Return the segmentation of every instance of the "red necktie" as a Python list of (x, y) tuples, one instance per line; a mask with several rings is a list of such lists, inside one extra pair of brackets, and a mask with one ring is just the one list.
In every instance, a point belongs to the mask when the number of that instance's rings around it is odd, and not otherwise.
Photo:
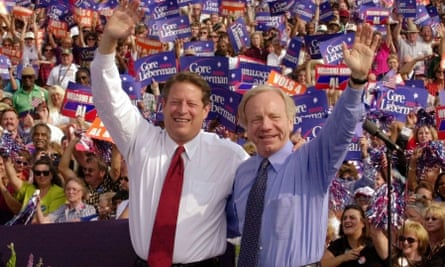
[(184, 147), (179, 145), (174, 154), (164, 182), (158, 206), (153, 229), (148, 257), (148, 265), (151, 267), (169, 267), (172, 265), (172, 261), (176, 228), (177, 219), (181, 194), (182, 190), (184, 169), (184, 164), (181, 155), (184, 151)]

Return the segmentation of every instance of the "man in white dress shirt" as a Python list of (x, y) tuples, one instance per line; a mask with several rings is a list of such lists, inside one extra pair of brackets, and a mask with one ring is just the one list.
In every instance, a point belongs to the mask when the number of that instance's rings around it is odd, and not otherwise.
[(226, 201), (231, 192), (236, 168), (249, 156), (240, 146), (228, 140), (219, 138), (216, 134), (203, 132), (201, 127), (210, 110), (210, 87), (204, 80), (194, 73), (180, 73), (171, 78), (166, 84), (163, 93), (164, 130), (147, 122), (122, 89), (118, 71), (115, 62), (115, 52), (118, 39), (125, 39), (131, 34), (138, 21), (138, 11), (139, 1), (124, 1), (114, 11), (113, 15), (108, 21), (91, 67), (92, 87), (94, 102), (99, 115), (128, 164), (130, 189), (130, 232), (132, 244), (141, 262), (147, 259), (154, 222), (165, 177), (173, 155), (178, 146), (184, 146), (185, 152), (181, 156), (184, 162), (184, 178), (177, 221), (172, 262), (176, 264), (196, 264), (192, 266), (219, 266), (219, 263), (212, 260), (225, 253), (226, 247), (226, 229), (227, 225), (225, 210)]

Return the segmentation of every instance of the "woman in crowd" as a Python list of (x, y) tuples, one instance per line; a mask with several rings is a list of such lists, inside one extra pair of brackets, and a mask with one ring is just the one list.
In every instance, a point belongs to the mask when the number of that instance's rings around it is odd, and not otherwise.
[(444, 72), (445, 71), (440, 68), (440, 64), (439, 64), (435, 66), (433, 79), (429, 80), (426, 84), (426, 89), (428, 90), (429, 94), (429, 101), (427, 101), (435, 106), (439, 105), (438, 104), (438, 98), (439, 92), (444, 90), (445, 82), (445, 76)]
[(445, 265), (445, 208), (441, 204), (437, 203), (433, 203), (426, 209), (424, 219), (425, 229), (427, 230), (429, 237), (429, 247), (426, 258), (424, 262), (423, 266), (434, 267), (441, 267)]
[[(363, 211), (359, 205), (350, 205), (345, 207), (341, 217), (340, 234), (340, 238), (330, 243), (326, 249), (321, 260), (321, 266), (326, 267), (364, 266), (385, 266), (385, 261), (388, 257), (387, 239), (382, 231), (370, 227)], [(373, 233), (370, 234), (371, 229)]]
[(64, 189), (67, 202), (66, 204), (61, 206), (55, 211), (45, 216), (39, 207), (41, 206), (40, 201), (38, 203), (38, 208), (36, 214), (36, 218), (38, 223), (53, 223), (74, 222), (78, 222), (85, 218), (91, 217), (97, 213), (94, 206), (85, 203), (84, 201), (87, 195), (87, 189), (85, 184), (82, 179), (77, 178), (73, 177), (68, 179), (65, 185)]
[(423, 259), (424, 261), (429, 244), (428, 233), (422, 225), (421, 223), (409, 220), (407, 220), (402, 227), (400, 231), (398, 239), (399, 242), (398, 253), (395, 254), (394, 261), (395, 266), (406, 266), (408, 267), (421, 266)]
[(16, 199), (22, 203), (22, 208), (26, 206), (36, 189), (40, 189), (41, 208), (44, 215), (52, 212), (56, 210), (65, 203), (65, 196), (63, 190), (61, 180), (58, 175), (56, 170), (52, 165), (49, 158), (42, 158), (36, 161), (32, 167), (33, 179), (33, 183), (28, 183), (18, 178), (11, 159), (7, 158), (5, 162), (6, 172), (15, 191), (17, 192)]
[(266, 49), (264, 47), (264, 43), (263, 36), (261, 32), (255, 32), (251, 34), (251, 46), (245, 50), (243, 54), (246, 56), (259, 60), (263, 62), (267, 62), (267, 58), (268, 54)]
[(67, 117), (61, 114), (61, 110), (65, 93), (65, 91), (61, 86), (55, 85), (54, 86), (50, 86), (48, 89), (48, 96), (49, 100), (48, 102), (49, 116), (49, 120), (51, 124), (60, 128), (64, 127), (70, 123), (70, 119)]

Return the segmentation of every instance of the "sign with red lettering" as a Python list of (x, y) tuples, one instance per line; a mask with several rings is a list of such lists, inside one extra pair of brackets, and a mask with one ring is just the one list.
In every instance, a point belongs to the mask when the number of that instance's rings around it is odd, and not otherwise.
[(87, 131), (85, 134), (89, 137), (95, 139), (106, 141), (114, 143), (109, 133), (103, 124), (100, 118), (99, 117), (95, 117), (97, 118), (92, 122), (91, 126)]

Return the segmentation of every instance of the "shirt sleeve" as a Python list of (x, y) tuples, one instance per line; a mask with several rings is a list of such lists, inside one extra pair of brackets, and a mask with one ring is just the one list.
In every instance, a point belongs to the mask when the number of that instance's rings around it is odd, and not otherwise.
[(94, 59), (91, 65), (91, 76), (93, 99), (97, 112), (114, 141), (123, 155), (127, 155), (130, 148), (138, 134), (135, 133), (141, 133), (141, 127), (148, 127), (148, 124), (137, 109), (131, 102), (128, 96), (122, 88), (122, 83), (115, 61), (115, 54), (103, 55), (96, 51)]

